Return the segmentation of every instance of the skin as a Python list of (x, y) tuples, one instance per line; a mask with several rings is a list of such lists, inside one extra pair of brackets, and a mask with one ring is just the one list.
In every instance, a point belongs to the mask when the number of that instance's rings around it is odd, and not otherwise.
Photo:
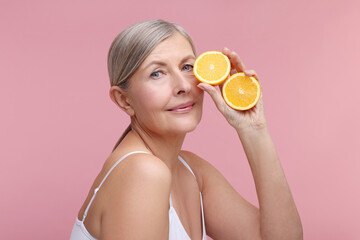
[[(234, 110), (227, 106), (218, 88), (197, 81), (192, 72), (191, 66), (195, 60), (190, 44), (182, 35), (176, 33), (159, 44), (147, 58), (130, 80), (130, 87), (125, 91), (113, 85), (110, 90), (110, 97), (119, 107), (131, 117), (132, 130), (108, 158), (96, 179), (83, 206), (80, 210), (78, 218), (82, 219), (83, 213), (94, 191), (113, 164), (122, 156), (131, 151), (145, 151), (152, 154), (138, 153), (125, 158), (113, 171), (106, 180), (91, 206), (84, 224), (93, 237), (103, 239), (168, 239), (169, 215), (169, 197), (171, 192), (174, 207), (186, 231), (191, 239), (201, 239), (202, 235), (199, 191), (202, 192), (207, 234), (214, 239), (302, 239), (302, 228), (299, 216), (266, 123), (262, 97), (254, 108), (243, 112)], [(203, 96), (204, 90), (211, 96), (219, 110), (228, 122), (237, 132), (253, 174), (259, 201), (259, 209), (247, 202), (211, 164), (193, 153), (181, 150), (186, 133), (195, 129), (201, 119)], [(232, 72), (244, 72), (248, 75), (257, 77), (253, 70), (247, 71), (236, 53), (224, 47), (223, 52), (229, 57), (232, 65)], [(185, 113), (177, 113), (169, 110), (178, 105), (189, 101), (194, 104), (191, 110)], [(178, 155), (182, 156), (194, 171), (196, 180), (178, 159)]]

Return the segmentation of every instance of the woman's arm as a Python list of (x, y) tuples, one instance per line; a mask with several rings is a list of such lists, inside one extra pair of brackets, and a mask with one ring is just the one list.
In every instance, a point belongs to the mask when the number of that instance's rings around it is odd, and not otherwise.
[[(225, 217), (220, 219), (224, 222), (218, 224), (232, 224), (230, 219), (236, 219), (240, 224), (248, 226), (239, 226), (236, 230), (228, 229), (228, 231), (235, 231), (230, 234), (222, 232), (221, 234), (236, 236), (249, 237), (248, 234), (241, 232), (249, 229), (254, 237), (259, 230), (258, 236), (262, 239), (302, 239), (302, 229), (301, 222), (284, 173), (273, 142), (269, 133), (264, 112), (262, 97), (254, 108), (246, 111), (236, 111), (227, 106), (220, 93), (216, 88), (201, 82), (198, 86), (208, 93), (213, 99), (217, 107), (237, 132), (247, 157), (254, 178), (259, 204), (259, 210), (254, 210), (254, 206), (248, 203), (230, 188), (229, 184), (220, 177), (214, 170), (210, 170), (205, 174), (204, 187), (207, 192), (209, 206), (213, 204), (212, 209), (217, 208), (217, 214), (225, 213)], [(254, 71), (246, 71), (244, 66), (237, 54), (225, 48), (224, 53), (229, 57), (232, 67), (232, 73), (237, 72), (245, 72), (246, 75), (257, 77)], [(222, 189), (228, 189), (223, 192), (222, 198), (226, 200), (222, 203), (216, 201), (216, 192), (210, 191), (211, 184), (215, 185), (218, 193)], [(212, 223), (210, 227), (214, 230), (214, 235), (219, 237), (222, 230), (216, 227), (216, 223)], [(210, 210), (210, 215), (215, 215), (214, 210)], [(234, 206), (232, 212), (226, 209)], [(244, 217), (250, 220), (244, 223), (243, 219)], [(221, 204), (232, 205), (228, 207)], [(220, 184), (215, 183), (219, 180)], [(240, 214), (242, 218), (238, 218)]]
[(267, 128), (242, 132), (238, 130), (239, 137), (244, 148), (254, 179), (260, 208), (260, 228), (262, 239), (302, 239), (302, 228), (300, 219), (291, 193), (273, 142)]

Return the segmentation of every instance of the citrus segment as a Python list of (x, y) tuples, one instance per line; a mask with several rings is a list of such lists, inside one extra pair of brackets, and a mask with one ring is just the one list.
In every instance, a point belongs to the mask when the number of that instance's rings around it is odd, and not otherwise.
[(230, 77), (224, 84), (222, 89), (223, 97), (227, 104), (232, 108), (238, 110), (247, 110), (255, 106), (259, 99), (261, 94), (261, 88), (259, 82), (253, 77), (249, 77), (242, 73), (236, 73)]
[(222, 53), (218, 51), (209, 51), (203, 53), (199, 55), (194, 64), (194, 69), (193, 67), (194, 74), (199, 81), (213, 85), (218, 85), (222, 83), (229, 75), (231, 66), (230, 61), (228, 57)]

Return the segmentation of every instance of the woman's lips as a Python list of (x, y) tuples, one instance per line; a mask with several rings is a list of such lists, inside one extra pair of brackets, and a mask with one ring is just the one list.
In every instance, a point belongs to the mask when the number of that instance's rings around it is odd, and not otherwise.
[(168, 110), (169, 111), (173, 112), (174, 113), (187, 113), (191, 111), (192, 110), (195, 103), (193, 102), (186, 102), (188, 103), (181, 104), (175, 107)]

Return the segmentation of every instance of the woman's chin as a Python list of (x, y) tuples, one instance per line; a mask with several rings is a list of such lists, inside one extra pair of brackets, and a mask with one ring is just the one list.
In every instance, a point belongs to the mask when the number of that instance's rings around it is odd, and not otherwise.
[(176, 127), (173, 128), (173, 131), (178, 133), (180, 134), (184, 134), (189, 133), (195, 130), (197, 127), (199, 123), (200, 122), (196, 122), (191, 123), (186, 123), (180, 124)]

